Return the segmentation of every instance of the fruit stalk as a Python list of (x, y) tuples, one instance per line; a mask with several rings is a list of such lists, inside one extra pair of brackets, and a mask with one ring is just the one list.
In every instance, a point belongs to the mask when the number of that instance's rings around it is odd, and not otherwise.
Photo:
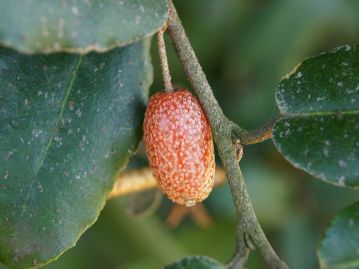
[(171, 77), (169, 69), (165, 43), (163, 34), (164, 34), (165, 29), (164, 28), (159, 31), (157, 35), (158, 37), (158, 46), (160, 59), (162, 72), (163, 80), (166, 93), (167, 92), (173, 92), (174, 90), (171, 80)]
[(233, 143), (233, 137), (238, 134), (233, 131), (240, 132), (240, 137), (247, 132), (232, 122), (225, 116), (217, 101), (214, 96), (210, 86), (195, 54), (188, 39), (172, 2), (170, 0), (170, 13), (167, 28), (170, 37), (186, 73), (189, 81), (198, 97), (206, 113), (212, 128), (214, 138), (217, 148), (228, 178), (237, 215), (238, 221), (236, 232), (237, 246), (236, 252), (232, 259), (227, 266), (230, 268), (242, 268), (246, 261), (252, 244), (247, 243), (248, 239), (258, 248), (265, 262), (269, 268), (284, 269), (288, 268), (286, 264), (282, 262), (271, 246), (260, 226), (256, 217), (250, 200), (248, 194), (237, 159), (236, 148)]

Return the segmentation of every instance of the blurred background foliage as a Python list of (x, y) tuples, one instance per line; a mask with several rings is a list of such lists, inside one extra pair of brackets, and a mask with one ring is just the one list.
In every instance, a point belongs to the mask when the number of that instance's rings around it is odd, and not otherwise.
[[(246, 128), (258, 127), (276, 114), (274, 92), (279, 80), (305, 58), (340, 45), (359, 43), (359, 2), (354, 0), (178, 0), (175, 3), (189, 37), (218, 100), (225, 113), (228, 117)], [(235, 216), (229, 189), (226, 185), (214, 190), (205, 204), (214, 223), (207, 228), (200, 228), (191, 218), (187, 218), (174, 230), (169, 229), (165, 221), (171, 208), (170, 202), (164, 198), (158, 211), (150, 216), (134, 217), (129, 216), (125, 197), (109, 201), (95, 225), (87, 231), (74, 247), (45, 269), (155, 269), (187, 255), (209, 255), (224, 263), (231, 257), (234, 247)], [(246, 147), (241, 165), (258, 218), (274, 247), (292, 269), (317, 268), (316, 248), (322, 232), (335, 212), (359, 199), (359, 192), (329, 185), (294, 168), (278, 154), (270, 140), (262, 144)], [(182, 69), (167, 38), (171, 71), (174, 83), (180, 86), (188, 86)], [(155, 43), (153, 49), (153, 63), (155, 67), (155, 80), (150, 93), (163, 89)], [(265, 268), (255, 251), (251, 255), (247, 269)], [(137, 157), (129, 164), (134, 168), (144, 164), (144, 152), (140, 150)]]

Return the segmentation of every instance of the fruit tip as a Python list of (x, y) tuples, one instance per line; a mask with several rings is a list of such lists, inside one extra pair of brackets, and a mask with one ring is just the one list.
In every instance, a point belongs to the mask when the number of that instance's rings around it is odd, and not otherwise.
[(195, 205), (196, 203), (196, 201), (192, 200), (188, 200), (187, 202), (186, 200), (185, 206), (187, 207), (191, 207)]

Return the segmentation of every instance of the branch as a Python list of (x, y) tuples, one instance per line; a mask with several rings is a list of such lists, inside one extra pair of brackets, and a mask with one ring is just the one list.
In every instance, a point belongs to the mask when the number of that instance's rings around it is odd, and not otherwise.
[(120, 196), (128, 195), (129, 194), (143, 191), (152, 189), (158, 187), (156, 180), (153, 175), (152, 170), (148, 168), (144, 168), (137, 170), (133, 170), (122, 172), (118, 177), (113, 187), (113, 188), (108, 197), (108, 199)]
[(233, 201), (236, 209), (238, 220), (236, 232), (237, 248), (234, 256), (228, 265), (231, 268), (242, 268), (246, 261), (250, 250), (251, 244), (247, 241), (251, 240), (259, 250), (265, 262), (269, 268), (284, 269), (288, 268), (285, 263), (281, 261), (270, 245), (256, 218), (242, 175), (239, 165), (237, 161), (236, 149), (232, 142), (232, 138), (234, 130), (234, 123), (225, 117), (222, 110), (214, 96), (210, 86), (196, 56), (186, 35), (174, 5), (170, 1), (170, 14), (167, 27), (167, 30), (177, 53), (184, 68), (186, 74), (206, 113), (212, 128), (213, 136), (217, 146), (219, 154), (226, 172), (231, 189)]
[[(115, 197), (124, 196), (132, 193), (136, 193), (156, 188), (158, 188), (158, 185), (151, 168), (148, 167), (135, 170), (128, 170), (123, 172), (119, 174), (113, 188), (108, 197), (108, 199), (115, 198)], [(216, 167), (215, 171), (214, 184), (214, 188), (218, 187), (225, 183), (226, 179), (224, 170), (220, 167)]]

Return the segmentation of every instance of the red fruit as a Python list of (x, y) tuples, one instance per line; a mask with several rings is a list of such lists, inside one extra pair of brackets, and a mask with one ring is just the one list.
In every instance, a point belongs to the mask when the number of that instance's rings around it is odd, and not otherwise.
[(161, 92), (156, 94), (151, 97), (145, 114), (144, 127), (144, 133), (147, 155), (155, 177), (161, 190), (174, 202), (181, 205), (192, 206), (197, 202), (204, 200), (209, 194), (213, 188), (215, 167), (213, 141), (210, 126), (205, 114), (198, 100), (187, 89), (183, 89), (172, 92)]

